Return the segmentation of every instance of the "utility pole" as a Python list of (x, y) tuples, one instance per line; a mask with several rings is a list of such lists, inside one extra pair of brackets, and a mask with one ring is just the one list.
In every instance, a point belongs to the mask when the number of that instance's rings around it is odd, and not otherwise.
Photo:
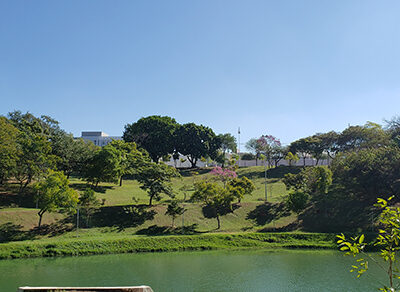
[(77, 208), (77, 238), (79, 235), (79, 205)]
[(264, 177), (265, 193), (265, 202), (267, 202), (267, 170), (266, 163), (266, 159), (264, 159)]
[(240, 154), (240, 136), (241, 132), (240, 131), (240, 127), (238, 127), (238, 145), (237, 149), (239, 156)]

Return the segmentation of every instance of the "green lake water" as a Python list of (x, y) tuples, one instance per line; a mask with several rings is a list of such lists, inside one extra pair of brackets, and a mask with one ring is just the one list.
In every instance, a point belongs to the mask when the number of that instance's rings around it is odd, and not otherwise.
[(372, 267), (369, 275), (358, 279), (348, 271), (353, 259), (335, 251), (315, 251), (281, 250), (275, 251), (257, 250), (255, 251), (228, 251), (124, 254), (77, 257), (6, 260), (0, 261), (0, 291), (16, 291), (18, 286), (110, 286), (149, 285), (156, 291), (376, 291), (378, 281), (384, 279), (384, 274)]

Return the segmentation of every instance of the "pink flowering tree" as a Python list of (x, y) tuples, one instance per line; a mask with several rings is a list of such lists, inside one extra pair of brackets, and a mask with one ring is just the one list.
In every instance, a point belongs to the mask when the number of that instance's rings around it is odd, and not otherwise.
[(284, 151), (282, 146), (280, 140), (275, 137), (271, 135), (262, 135), (257, 141), (259, 151), (264, 154), (269, 166), (273, 166), (272, 165), (274, 161), (276, 167), (278, 163), (284, 156)]
[(210, 174), (215, 177), (219, 180), (223, 182), (225, 188), (225, 186), (227, 181), (231, 179), (236, 178), (237, 176), (236, 172), (228, 168), (224, 168), (217, 166), (218, 167), (214, 167), (211, 171)]

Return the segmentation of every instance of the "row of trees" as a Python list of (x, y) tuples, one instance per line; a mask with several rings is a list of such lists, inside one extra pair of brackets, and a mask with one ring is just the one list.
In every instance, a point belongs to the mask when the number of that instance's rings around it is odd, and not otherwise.
[[(319, 134), (299, 140), (291, 144), (291, 147), (315, 143), (314, 145), (322, 145), (317, 152), (307, 152), (316, 155), (320, 152), (329, 154), (332, 160), (329, 167), (318, 166), (304, 168), (299, 174), (289, 174), (285, 176), (284, 182), (289, 191), (287, 203), (290, 208), (299, 214), (304, 225), (310, 230), (329, 231), (340, 231), (361, 228), (372, 228), (378, 213), (377, 209), (373, 207), (378, 197), (386, 200), (393, 196), (393, 203), (399, 202), (400, 186), (400, 146), (399, 142), (400, 124), (400, 119), (395, 118), (384, 128), (377, 124), (369, 123), (363, 126), (352, 126), (339, 133), (330, 132), (326, 134)], [(304, 146), (301, 151), (307, 151)]]
[(224, 166), (225, 160), (225, 153), (228, 151), (236, 152), (236, 139), (230, 134), (226, 134), (216, 135), (211, 128), (201, 125), (197, 125), (193, 123), (179, 124), (173, 118), (166, 116), (150, 116), (139, 119), (137, 122), (125, 125), (125, 130), (123, 136), (124, 141), (129, 142), (134, 142), (147, 151), (154, 162), (158, 162), (162, 158), (168, 158), (172, 156), (175, 160), (178, 159), (180, 154), (186, 156), (192, 167), (196, 167), (198, 160), (202, 158), (210, 158), (219, 162)]
[(325, 133), (320, 133), (294, 141), (287, 147), (282, 146), (280, 140), (271, 135), (262, 135), (259, 139), (253, 138), (247, 142), (246, 147), (254, 156), (245, 157), (245, 159), (259, 159), (260, 155), (264, 155), (268, 164), (276, 166), (281, 159), (292, 160), (297, 160), (296, 155), (302, 157), (305, 165), (306, 158), (311, 157), (315, 159), (315, 165), (318, 165), (319, 161), (324, 158), (333, 159), (339, 153), (349, 151), (387, 146), (400, 143), (399, 126), (399, 119), (395, 119), (386, 122), (385, 128), (378, 124), (369, 122), (362, 126), (350, 126), (341, 132), (332, 131)]

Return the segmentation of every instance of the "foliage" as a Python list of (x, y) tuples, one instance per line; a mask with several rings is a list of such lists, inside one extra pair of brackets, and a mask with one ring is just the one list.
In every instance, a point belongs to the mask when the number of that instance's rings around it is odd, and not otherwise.
[(120, 182), (120, 186), (122, 186), (122, 181), (124, 176), (130, 175), (130, 176), (134, 177), (137, 172), (143, 166), (147, 163), (149, 163), (149, 159), (148, 154), (145, 150), (141, 150), (137, 149), (135, 142), (126, 142), (118, 140), (113, 140), (109, 145), (117, 150), (120, 156), (119, 172), (118, 174)]
[(79, 198), (78, 204), (83, 211), (84, 211), (84, 215), (86, 218), (86, 227), (89, 227), (90, 218), (94, 213), (102, 204), (101, 200), (97, 199), (94, 190), (90, 189), (91, 188), (86, 188)]
[(181, 215), (186, 211), (183, 207), (179, 206), (179, 205), (178, 201), (174, 200), (173, 200), (168, 206), (166, 211), (165, 214), (171, 216), (172, 220), (172, 227), (174, 227), (174, 222), (177, 216)]
[(294, 212), (298, 214), (305, 209), (309, 199), (309, 195), (307, 193), (300, 191), (293, 191), (288, 194), (288, 195), (286, 199), (286, 205), (289, 210)]
[(331, 167), (333, 174), (335, 185), (341, 188), (343, 192), (350, 198), (354, 198), (358, 200), (363, 201), (368, 205), (373, 204), (377, 199), (376, 194), (380, 194), (385, 199), (400, 192), (400, 149), (396, 146), (385, 147), (366, 149), (345, 153), (339, 153), (333, 161)]
[(229, 213), (233, 212), (232, 205), (234, 198), (233, 194), (224, 188), (215, 183), (203, 181), (195, 182), (195, 191), (192, 196), (190, 200), (197, 202), (201, 202), (203, 205), (203, 213), (205, 217), (210, 218), (216, 218), (218, 224), (217, 229), (220, 229), (221, 225), (220, 221), (220, 217)]
[(123, 136), (124, 141), (129, 142), (135, 142), (138, 146), (143, 148), (147, 151), (154, 162), (158, 162), (161, 157), (173, 153), (175, 148), (175, 140), (174, 135), (177, 125), (175, 119), (167, 116), (157, 116), (155, 115), (142, 118), (136, 122), (125, 126), (125, 130)]
[(219, 180), (224, 183), (224, 186), (229, 179), (236, 178), (237, 176), (236, 172), (235, 171), (228, 168), (222, 168), (218, 166), (216, 167), (215, 167), (210, 171), (210, 175), (214, 176), (215, 177)]
[(96, 151), (91, 159), (89, 160), (85, 170), (84, 177), (87, 181), (91, 183), (97, 187), (100, 182), (108, 182), (117, 183), (121, 175), (122, 171), (122, 155), (121, 151), (111, 145), (106, 145)]
[(346, 129), (339, 135), (338, 140), (338, 147), (341, 152), (354, 150), (365, 149), (377, 148), (390, 145), (390, 137), (388, 133), (384, 131), (380, 125), (373, 123), (369, 122), (363, 126), (351, 126)]
[(245, 146), (247, 150), (251, 152), (251, 153), (255, 155), (256, 165), (258, 164), (258, 160), (262, 150), (260, 142), (259, 143), (258, 139), (252, 138), (247, 142)]
[(46, 178), (40, 182), (36, 183), (35, 188), (37, 192), (36, 199), (39, 210), (38, 214), (39, 218), (38, 226), (41, 226), (42, 217), (45, 212), (53, 212), (59, 209), (63, 209), (65, 211), (71, 211), (75, 209), (77, 205), (78, 199), (78, 195), (73, 189), (69, 188), (69, 182), (65, 175), (61, 172), (53, 171), (50, 170)]
[(174, 196), (170, 184), (172, 177), (179, 177), (179, 173), (174, 168), (167, 165), (163, 163), (157, 163), (151, 162), (144, 165), (137, 173), (135, 177), (137, 181), (142, 185), (139, 187), (148, 192), (149, 200), (149, 206), (152, 206), (153, 199), (156, 199), (158, 202), (161, 198), (161, 194), (165, 194), (173, 199)]
[[(388, 202), (394, 197), (390, 197), (387, 201), (379, 197), (376, 206), (382, 209), (379, 221), (382, 227), (379, 230), (375, 245), (380, 246), (380, 256), (386, 264), (386, 268), (379, 264), (377, 265), (388, 274), (389, 286), (385, 285), (378, 290), (384, 291), (395, 291), (400, 283), (395, 284), (400, 278), (400, 271), (395, 266), (397, 259), (396, 254), (399, 250), (400, 238), (400, 208), (388, 206)], [(358, 278), (364, 274), (369, 269), (369, 261), (365, 258), (370, 256), (364, 252), (366, 245), (364, 241), (365, 236), (363, 235), (347, 240), (345, 236), (342, 234), (337, 236), (337, 242), (340, 246), (340, 250), (346, 252), (345, 255), (352, 255), (357, 258), (357, 263), (352, 266), (351, 272), (357, 272), (357, 276)], [(360, 254), (364, 255), (361, 259)]]
[(14, 174), (15, 178), (20, 184), (20, 192), (24, 190), (27, 185), (31, 183), (34, 178), (38, 179), (45, 175), (48, 170), (54, 166), (55, 159), (51, 154), (51, 146), (44, 136), (38, 135), (29, 136), (31, 135), (26, 133), (21, 133), (18, 140), (18, 155), (16, 161), (16, 168)]
[(332, 184), (332, 173), (329, 168), (322, 166), (316, 166), (314, 167), (309, 167), (303, 168), (301, 172), (297, 174), (286, 174), (283, 180), (288, 190), (292, 189), (296, 191), (301, 191), (310, 195), (322, 194), (326, 194), (330, 185)]
[(16, 166), (17, 153), (18, 149), (18, 142), (19, 130), (10, 123), (7, 118), (0, 116), (0, 185), (14, 174)]
[(255, 186), (253, 182), (249, 179), (244, 176), (240, 178), (235, 177), (229, 180), (227, 184), (227, 189), (234, 197), (238, 199), (238, 202), (240, 202), (242, 198), (246, 195), (251, 195), (254, 190), (255, 190)]
[(255, 155), (251, 153), (244, 153), (243, 155), (242, 153), (241, 159), (244, 160), (253, 160), (255, 159)]
[(83, 176), (84, 172), (84, 167), (90, 160), (93, 156), (96, 151), (99, 147), (94, 145), (91, 141), (86, 141), (82, 139), (74, 139), (72, 135), (61, 130), (56, 132), (52, 135), (50, 139), (51, 145), (51, 153), (57, 157), (56, 161), (56, 165), (57, 169), (63, 171), (66, 176), (68, 177), (73, 173)]
[(224, 134), (220, 134), (219, 133), (218, 138), (221, 144), (221, 152), (222, 160), (221, 158), (222, 167), (226, 166), (225, 165), (225, 155), (227, 151), (229, 151), (233, 153), (237, 151), (237, 149), (236, 138), (232, 135), (228, 133)]
[(294, 161), (295, 164), (299, 159), (298, 155), (295, 153), (294, 155), (293, 153), (289, 151), (286, 155), (285, 157), (285, 161), (286, 159), (289, 163), (289, 166), (292, 166)]
[(193, 123), (189, 123), (178, 126), (178, 127), (175, 133), (176, 141), (176, 150), (183, 155), (186, 155), (192, 167), (196, 167), (197, 161), (202, 157), (209, 157), (214, 160), (218, 154), (218, 150), (221, 146), (221, 143), (219, 139), (212, 130), (212, 129), (202, 125), (197, 125)]

